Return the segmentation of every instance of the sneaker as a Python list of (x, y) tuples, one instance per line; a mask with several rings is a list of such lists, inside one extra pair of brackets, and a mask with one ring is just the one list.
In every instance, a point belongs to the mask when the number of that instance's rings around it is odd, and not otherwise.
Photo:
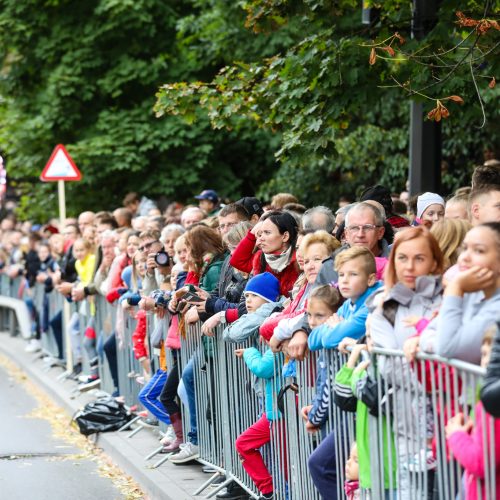
[(411, 472), (421, 472), (426, 471), (433, 470), (437, 468), (437, 461), (431, 449), (423, 449), (418, 453), (411, 457), (405, 467)]
[(165, 434), (161, 437), (160, 442), (162, 445), (167, 446), (176, 439), (175, 431), (174, 430), (172, 425), (169, 425)]
[(180, 451), (171, 457), (170, 456), (170, 461), (175, 464), (180, 464), (188, 462), (195, 460), (199, 457), (199, 446), (195, 445), (190, 442), (179, 444)]
[(32, 339), (27, 346), (26, 345), (25, 351), (29, 353), (34, 353), (40, 351), (42, 347), (40, 340), (36, 339)]
[(82, 392), (90, 391), (91, 390), (100, 387), (100, 380), (97, 376), (97, 378), (93, 378), (89, 377), (87, 382), (86, 383), (82, 383), (78, 385), (78, 389)]
[(273, 500), (274, 498), (274, 494), (272, 491), (271, 493), (265, 494), (261, 494), (261, 495), (258, 500)]
[(226, 489), (216, 495), (215, 498), (218, 500), (246, 500), (251, 498), (248, 493), (238, 482), (232, 481), (226, 488)]
[(69, 376), (68, 378), (75, 379), (82, 373), (82, 364), (81, 362), (74, 364), (73, 370)]

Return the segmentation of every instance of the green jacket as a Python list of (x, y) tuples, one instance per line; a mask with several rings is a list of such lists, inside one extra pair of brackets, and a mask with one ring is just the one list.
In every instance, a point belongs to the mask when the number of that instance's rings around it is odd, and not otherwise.
[[(215, 258), (210, 263), (201, 277), (199, 283), (199, 287), (209, 293), (210, 293), (217, 289), (217, 284), (218, 286), (222, 266), (227, 253), (213, 257)], [(213, 357), (214, 347), (214, 338), (205, 336), (203, 336), (202, 339), (203, 346), (207, 357)]]
[[(361, 400), (357, 399), (356, 408), (356, 440), (358, 455), (360, 486), (364, 489), (369, 489), (372, 487), (371, 480), (370, 437), (369, 428), (369, 412), (368, 408)], [(335, 392), (341, 392), (343, 397), (350, 395), (354, 398), (357, 391), (358, 382), (363, 378), (367, 376), (366, 370), (358, 370), (349, 368), (345, 364), (337, 373), (335, 379)], [(389, 438), (392, 451), (393, 462), (392, 473), (393, 479), (392, 484), (396, 486), (396, 454), (392, 429), (389, 437), (387, 434), (386, 416), (380, 416), (377, 418), (382, 418), (384, 467), (384, 481), (386, 490), (390, 487), (389, 474), (388, 444)]]

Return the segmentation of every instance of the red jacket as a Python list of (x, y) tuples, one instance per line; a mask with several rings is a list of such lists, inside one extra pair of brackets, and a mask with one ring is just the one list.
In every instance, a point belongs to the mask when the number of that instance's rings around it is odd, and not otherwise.
[(300, 271), (296, 259), (295, 251), (294, 251), (290, 262), (284, 270), (278, 273), (271, 269), (271, 267), (266, 263), (265, 268), (261, 270), (261, 261), (262, 251), (258, 249), (257, 253), (253, 253), (256, 241), (255, 235), (249, 231), (245, 237), (240, 242), (232, 254), (230, 261), (230, 265), (242, 272), (248, 273), (252, 272), (254, 276), (263, 272), (269, 272), (275, 276), (280, 282), (280, 294), (287, 297), (299, 275)]
[(282, 319), (295, 317), (305, 312), (307, 305), (307, 298), (304, 302), (302, 308), (298, 307), (307, 287), (307, 283), (305, 283), (298, 292), (294, 300), (281, 312), (266, 319), (260, 327), (259, 332), (261, 336), (268, 340), (272, 337), (275, 328)]
[(136, 327), (132, 335), (133, 349), (135, 358), (140, 359), (148, 356), (147, 350), (145, 342), (147, 326), (146, 312), (143, 310), (139, 310), (136, 315), (136, 321), (137, 319)]

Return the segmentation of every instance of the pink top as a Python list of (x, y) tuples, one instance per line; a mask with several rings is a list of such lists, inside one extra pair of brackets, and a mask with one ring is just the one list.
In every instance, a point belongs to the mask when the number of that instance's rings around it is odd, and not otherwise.
[(170, 325), (168, 329), (166, 341), (166, 347), (170, 349), (174, 349), (176, 350), (181, 348), (181, 343), (179, 335), (179, 316), (180, 315), (176, 314), (172, 316)]
[(386, 266), (387, 266), (388, 260), (386, 257), (375, 257), (376, 267), (376, 277), (379, 281), (384, 279), (384, 274)]
[[(490, 427), (489, 422), (493, 420), (495, 457), (496, 468), (494, 481), (496, 482), (496, 500), (500, 499), (500, 419), (494, 419), (485, 412), (480, 400), (475, 407), (475, 425), (470, 434), (462, 431), (455, 431), (448, 439), (448, 445), (453, 455), (465, 470), (465, 480), (466, 496), (467, 500), (481, 500), (486, 499), (485, 484), (485, 468), (484, 457), (483, 428), (483, 417), (487, 426), (487, 443), (490, 439)], [(481, 489), (481, 495), (478, 497), (478, 483)], [(488, 457), (491, 453), (491, 449), (487, 449)]]

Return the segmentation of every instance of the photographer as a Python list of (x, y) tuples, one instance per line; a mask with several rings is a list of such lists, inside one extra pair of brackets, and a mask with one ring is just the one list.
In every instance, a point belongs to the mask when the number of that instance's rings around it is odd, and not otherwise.
[[(143, 288), (144, 294), (147, 298), (155, 289), (163, 288), (163, 284), (167, 282), (171, 269), (171, 260), (165, 251), (163, 244), (160, 240), (160, 231), (145, 231), (140, 234), (140, 245), (138, 250), (146, 257), (146, 273), (144, 279)], [(154, 301), (145, 299), (147, 309), (154, 307)]]

